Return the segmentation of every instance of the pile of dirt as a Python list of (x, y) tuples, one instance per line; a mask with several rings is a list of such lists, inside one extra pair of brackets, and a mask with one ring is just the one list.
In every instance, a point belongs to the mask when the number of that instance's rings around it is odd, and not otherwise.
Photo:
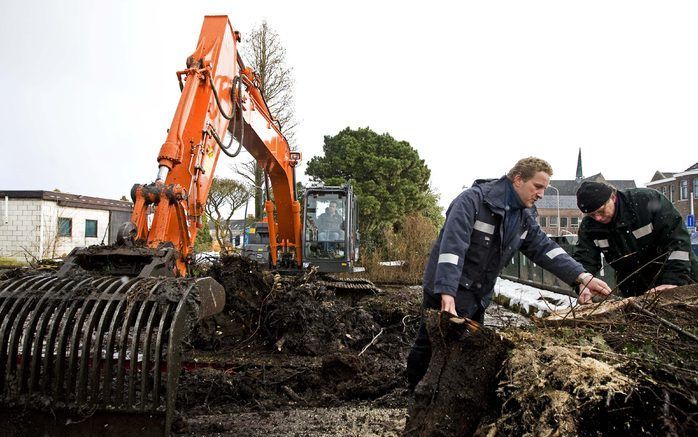
[(178, 393), (178, 406), (191, 413), (245, 411), (253, 410), (264, 411), (298, 407), (337, 406), (349, 402), (371, 401), (373, 406), (404, 407), (408, 399), (405, 382), (405, 367), (406, 356), (417, 329), (420, 290), (387, 290), (377, 295), (358, 292), (354, 294), (339, 294), (321, 285), (313, 272), (297, 276), (283, 276), (259, 270), (256, 263), (236, 256), (223, 258), (204, 273), (220, 282), (226, 290), (226, 303), (224, 311), (205, 323), (195, 337), (185, 359), (191, 369), (182, 375)]

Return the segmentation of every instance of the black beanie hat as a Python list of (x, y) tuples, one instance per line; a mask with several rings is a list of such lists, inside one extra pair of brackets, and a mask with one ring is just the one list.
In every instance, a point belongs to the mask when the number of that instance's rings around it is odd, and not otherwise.
[(584, 213), (590, 213), (597, 210), (610, 198), (613, 191), (612, 187), (607, 184), (587, 181), (582, 183), (576, 193), (577, 199), (577, 204), (580, 210)]

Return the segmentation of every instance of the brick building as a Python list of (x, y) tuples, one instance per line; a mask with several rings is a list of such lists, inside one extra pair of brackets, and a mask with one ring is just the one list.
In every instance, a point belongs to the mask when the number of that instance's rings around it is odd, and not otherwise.
[(539, 223), (546, 233), (553, 236), (562, 235), (577, 234), (583, 215), (576, 205), (576, 192), (583, 181), (605, 182), (618, 189), (635, 188), (637, 184), (632, 180), (606, 180), (601, 173), (588, 177), (583, 176), (581, 153), (581, 148), (578, 155), (576, 176), (575, 180), (551, 180), (549, 187), (545, 190), (544, 198), (536, 202)]
[(0, 257), (10, 258), (22, 261), (33, 258), (38, 259), (61, 257), (70, 252), (73, 248), (103, 243), (110, 244), (115, 241), (117, 229), (122, 223), (130, 220), (132, 209), (131, 202), (46, 191), (0, 191)]
[(682, 172), (668, 172), (656, 171), (651, 181), (647, 183), (647, 187), (655, 189), (663, 193), (675, 206), (685, 220), (691, 212), (691, 204), (693, 204), (694, 210), (698, 209), (698, 162), (691, 166)]

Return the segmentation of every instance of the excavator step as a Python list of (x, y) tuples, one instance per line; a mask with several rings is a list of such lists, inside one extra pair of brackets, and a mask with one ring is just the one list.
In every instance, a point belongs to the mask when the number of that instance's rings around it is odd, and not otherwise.
[[(147, 278), (77, 275), (62, 277), (55, 274), (38, 273), (0, 280), (0, 423), (4, 435), (100, 435), (107, 431), (112, 435), (138, 431), (141, 435), (168, 435), (174, 416), (176, 391), (181, 365), (183, 344), (197, 319), (221, 310), (225, 300), (224, 290), (213, 279)], [(17, 423), (17, 418), (29, 412), (51, 412), (47, 414), (33, 414), (32, 429), (25, 433), (27, 422)]]

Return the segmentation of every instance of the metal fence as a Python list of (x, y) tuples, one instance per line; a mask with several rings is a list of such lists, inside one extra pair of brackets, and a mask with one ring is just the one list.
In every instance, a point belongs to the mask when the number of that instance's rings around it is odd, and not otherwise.
[[(507, 266), (502, 270), (500, 277), (539, 288), (569, 295), (576, 296), (576, 294), (571, 287), (546, 270), (537, 265), (527, 258), (519, 251)], [(557, 243), (569, 254), (574, 254), (577, 236), (562, 236), (560, 237), (550, 237)], [(615, 272), (603, 259), (603, 266), (600, 272), (597, 276), (605, 281), (611, 288), (615, 288)]]

